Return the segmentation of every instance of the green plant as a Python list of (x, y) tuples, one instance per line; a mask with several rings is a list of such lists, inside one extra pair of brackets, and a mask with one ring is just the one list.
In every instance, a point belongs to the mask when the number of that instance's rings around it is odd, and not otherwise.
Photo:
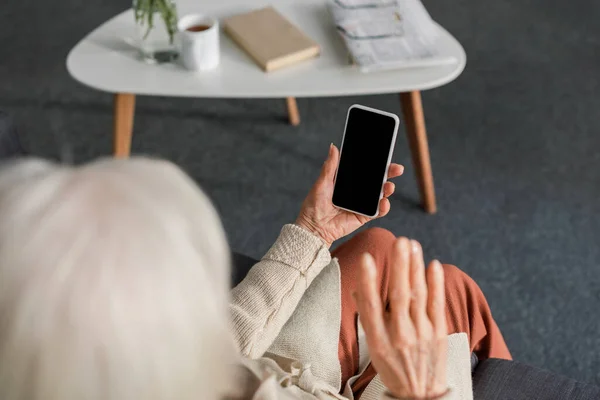
[(147, 26), (146, 31), (144, 35), (144, 39), (148, 36), (150, 32), (154, 27), (154, 16), (158, 11), (166, 27), (169, 37), (170, 43), (173, 43), (177, 22), (177, 12), (174, 0), (134, 0), (133, 5), (136, 23)]

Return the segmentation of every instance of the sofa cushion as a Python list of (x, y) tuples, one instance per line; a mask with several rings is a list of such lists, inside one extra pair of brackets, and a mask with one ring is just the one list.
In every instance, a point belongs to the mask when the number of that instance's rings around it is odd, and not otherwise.
[(582, 383), (566, 377), (532, 366), (513, 361), (494, 359), (490, 359), (479, 362), (473, 376), (474, 394), (474, 399), (489, 400), (594, 400), (600, 399), (600, 388), (590, 384)]
[(232, 255), (232, 287), (234, 287), (242, 281), (250, 270), (258, 261), (242, 254), (233, 252)]
[[(593, 385), (582, 383), (539, 368), (517, 362), (497, 359), (490, 359), (477, 362), (475, 357), (473, 378), (474, 392), (474, 399), (479, 400), (594, 400), (600, 399), (600, 388)], [(246, 275), (252, 266), (259, 261), (237, 253), (232, 254), (232, 274), (233, 286), (237, 285)]]
[(0, 110), (0, 160), (2, 160), (22, 156), (26, 154), (23, 148), (15, 127), (11, 118), (5, 113)]

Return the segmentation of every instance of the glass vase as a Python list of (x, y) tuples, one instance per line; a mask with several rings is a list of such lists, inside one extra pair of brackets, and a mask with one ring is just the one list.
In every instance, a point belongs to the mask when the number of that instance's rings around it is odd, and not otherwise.
[(133, 0), (133, 6), (138, 44), (141, 56), (144, 61), (150, 63), (159, 63), (170, 62), (176, 59), (178, 55), (175, 41), (175, 37), (177, 30), (177, 10), (175, 0)]

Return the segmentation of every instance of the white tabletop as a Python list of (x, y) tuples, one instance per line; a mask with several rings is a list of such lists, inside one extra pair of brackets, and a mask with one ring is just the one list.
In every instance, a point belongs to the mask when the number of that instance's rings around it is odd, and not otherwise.
[(177, 0), (179, 16), (189, 13), (201, 13), (220, 18), (269, 5), (273, 6), (319, 44), (322, 50), (320, 57), (277, 71), (265, 73), (240, 49), (225, 34), (221, 33), (221, 63), (218, 69), (200, 73), (187, 71), (177, 63), (157, 65), (146, 64), (139, 57), (136, 49), (130, 44), (134, 35), (134, 18), (132, 10), (125, 11), (103, 24), (78, 43), (70, 52), (67, 59), (67, 67), (70, 74), (81, 83), (99, 90), (114, 93), (130, 93), (144, 95), (195, 97), (309, 97), (404, 92), (429, 89), (444, 85), (459, 76), (466, 64), (466, 56), (463, 48), (454, 37), (440, 26), (443, 48), (458, 61), (454, 64), (423, 68), (415, 68), (364, 74), (349, 64), (347, 51), (332, 22), (324, 0), (272, 0), (268, 3), (261, 0)]

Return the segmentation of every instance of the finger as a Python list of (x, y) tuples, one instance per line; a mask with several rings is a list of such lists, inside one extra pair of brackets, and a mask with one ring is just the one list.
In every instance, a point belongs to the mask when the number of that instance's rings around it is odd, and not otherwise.
[(419, 385), (417, 377), (416, 362), (414, 352), (417, 338), (415, 330), (409, 315), (410, 299), (410, 284), (409, 280), (410, 258), (410, 239), (401, 236), (394, 244), (391, 256), (392, 262), (390, 270), (388, 293), (389, 306), (388, 321), (390, 329), (390, 337), (391, 343), (394, 349), (401, 358), (404, 371), (408, 380), (408, 385), (413, 393), (417, 393)]
[(435, 260), (430, 263), (427, 273), (427, 280), (429, 289), (428, 298), (428, 306), (427, 304), (429, 318), (432, 324), (433, 332), (436, 339), (445, 338), (447, 334), (446, 307), (444, 276), (443, 268), (440, 262)]
[(379, 213), (377, 217), (375, 218), (379, 218), (383, 217), (388, 214), (391, 208), (391, 205), (388, 199), (384, 197), (380, 200), (379, 205)]
[(410, 308), (411, 319), (418, 325), (428, 320), (426, 307), (427, 307), (428, 292), (425, 277), (425, 273), (422, 248), (420, 244), (416, 241), (412, 239), (411, 243), (410, 264), (410, 283), (412, 295), (412, 300)]
[(384, 197), (388, 197), (392, 195), (394, 193), (395, 189), (395, 184), (392, 182), (387, 182), (384, 184), (383, 193)]
[(391, 163), (388, 169), (387, 179), (391, 179), (402, 175), (404, 171), (404, 166), (400, 165), (401, 164)]
[(418, 242), (413, 240), (411, 243), (410, 268), (410, 282), (412, 294), (412, 300), (410, 308), (410, 312), (413, 323), (415, 327), (418, 340), (416, 359), (417, 387), (419, 394), (424, 395), (428, 385), (428, 363), (430, 355), (436, 351), (431, 346), (436, 344), (432, 340), (432, 327), (427, 314), (427, 306), (428, 294), (426, 282), (422, 248)]
[(447, 327), (445, 297), (444, 271), (440, 262), (434, 259), (429, 265), (427, 272), (427, 281), (429, 290), (428, 297), (428, 314), (431, 322), (434, 335), (435, 353), (431, 363), (433, 372), (428, 390), (428, 395), (436, 395), (447, 389), (446, 374), (447, 340)]
[(377, 274), (374, 258), (370, 254), (366, 253), (360, 257), (357, 289), (355, 299), (361, 323), (365, 332), (369, 349), (376, 354), (389, 354), (389, 344), (388, 337), (383, 317), (383, 308), (376, 280)]
[(396, 240), (392, 249), (391, 259), (392, 261), (389, 276), (389, 286), (388, 291), (390, 315), (390, 323), (392, 324), (393, 334), (399, 341), (402, 329), (408, 327), (402, 326), (409, 317), (410, 295), (409, 275), (410, 261), (410, 239), (403, 237)]
[(319, 178), (320, 182), (333, 183), (338, 165), (339, 151), (335, 145), (331, 144), (330, 145), (328, 156), (322, 168), (321, 173)]

